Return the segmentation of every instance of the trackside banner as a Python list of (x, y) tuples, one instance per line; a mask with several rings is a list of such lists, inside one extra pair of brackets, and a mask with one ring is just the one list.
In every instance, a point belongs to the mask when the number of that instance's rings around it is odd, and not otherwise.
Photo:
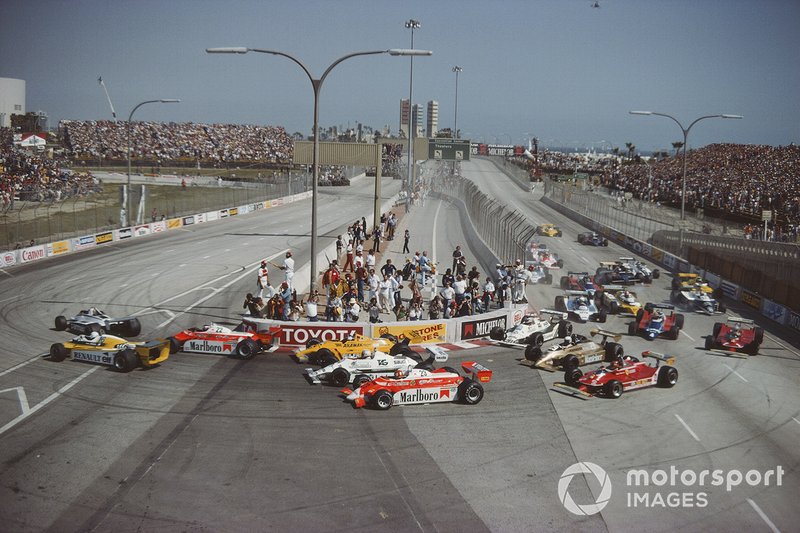
[(280, 345), (299, 346), (305, 346), (308, 341), (315, 338), (324, 341), (344, 341), (352, 334), (364, 335), (364, 327), (360, 325), (344, 326), (320, 326), (305, 324), (281, 323)]
[(41, 245), (22, 249), (20, 253), (21, 262), (26, 263), (38, 260), (46, 257), (46, 253), (44, 245)]
[(478, 320), (465, 321), (461, 323), (461, 340), (465, 340), (488, 336), (492, 328), (499, 327), (503, 329), (507, 329), (507, 316), (501, 316), (497, 317)]
[(373, 327), (373, 331), (378, 337), (388, 333), (393, 335), (400, 339), (408, 338), (411, 344), (421, 343), (442, 342), (446, 340), (446, 325), (443, 323), (434, 323), (424, 324), (425, 323), (411, 326), (385, 325), (380, 325)]
[(17, 264), (17, 255), (15, 251), (8, 251), (0, 254), (0, 267), (12, 266)]

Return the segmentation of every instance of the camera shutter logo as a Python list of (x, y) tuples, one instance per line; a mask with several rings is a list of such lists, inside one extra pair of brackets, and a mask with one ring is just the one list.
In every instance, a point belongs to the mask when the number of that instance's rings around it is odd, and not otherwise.
[[(584, 516), (597, 514), (606, 506), (611, 497), (612, 487), (610, 479), (604, 469), (594, 463), (588, 462), (579, 462), (570, 466), (563, 472), (558, 484), (558, 495), (561, 502), (568, 511), (576, 515)], [(576, 503), (568, 492), (569, 485), (575, 474), (590, 474), (594, 475), (601, 487), (600, 493), (597, 498), (595, 503), (581, 505)]]

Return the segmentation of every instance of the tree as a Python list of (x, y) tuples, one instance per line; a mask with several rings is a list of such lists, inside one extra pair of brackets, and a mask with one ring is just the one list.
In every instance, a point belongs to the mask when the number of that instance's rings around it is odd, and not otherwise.
[(673, 142), (672, 145), (673, 149), (675, 149), (675, 157), (679, 156), (678, 155), (678, 151), (682, 148), (684, 143), (680, 141), (675, 141), (677, 142)]
[(634, 150), (635, 150), (635, 145), (631, 142), (626, 142), (625, 145), (627, 149), (628, 157), (630, 159), (632, 158)]

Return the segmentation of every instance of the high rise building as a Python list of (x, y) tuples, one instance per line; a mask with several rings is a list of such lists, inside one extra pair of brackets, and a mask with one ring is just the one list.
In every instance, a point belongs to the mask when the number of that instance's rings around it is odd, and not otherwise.
[(414, 104), (412, 107), (412, 131), (414, 137), (419, 137), (423, 136), (424, 132), (423, 126), (424, 116), (424, 112), (423, 107), (418, 104)]
[(408, 99), (401, 99), (400, 104), (400, 126), (399, 130), (401, 134), (407, 138), (409, 137), (409, 131), (410, 107)]
[(426, 133), (428, 138), (434, 138), (438, 130), (438, 101), (432, 100), (427, 103), (427, 116)]

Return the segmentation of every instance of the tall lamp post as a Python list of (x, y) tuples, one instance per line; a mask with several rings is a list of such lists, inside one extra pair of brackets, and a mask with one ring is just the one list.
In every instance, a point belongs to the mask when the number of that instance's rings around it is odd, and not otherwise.
[(454, 66), (451, 71), (455, 73), (455, 101), (454, 118), (454, 122), (453, 139), (457, 139), (458, 137), (457, 119), (458, 107), (458, 78), (459, 74), (463, 71), (462, 67), (458, 66)]
[(126, 210), (125, 225), (128, 225), (128, 221), (134, 220), (131, 214), (131, 141), (130, 143), (132, 118), (136, 110), (143, 105), (153, 103), (179, 103), (180, 99), (157, 99), (144, 101), (136, 105), (129, 114), (126, 130), (127, 154), (127, 200), (125, 208)]
[[(689, 132), (694, 125), (702, 120), (712, 118), (735, 119), (742, 119), (744, 116), (729, 114), (720, 114), (701, 116), (690, 123), (688, 127), (684, 127), (676, 118), (668, 114), (658, 112), (646, 111), (629, 111), (630, 114), (637, 115), (652, 115), (665, 117), (674, 121), (682, 131), (683, 135), (683, 165), (682, 182), (681, 205), (681, 220), (685, 221), (686, 184), (687, 166), (687, 141)], [(683, 225), (681, 225), (680, 232), (680, 248), (682, 253), (683, 247)]]
[(305, 64), (288, 53), (274, 50), (242, 47), (222, 47), (220, 48), (207, 48), (206, 52), (212, 54), (216, 53), (231, 54), (244, 54), (248, 52), (254, 52), (282, 56), (294, 62), (303, 70), (311, 82), (313, 91), (313, 146), (312, 171), (313, 175), (312, 188), (312, 216), (311, 239), (311, 255), (310, 262), (311, 268), (309, 289), (313, 291), (317, 269), (317, 236), (318, 232), (317, 217), (317, 204), (318, 196), (317, 191), (319, 172), (319, 98), (322, 85), (328, 75), (337, 65), (346, 60), (353, 57), (370, 55), (387, 54), (394, 56), (431, 56), (433, 51), (409, 49), (397, 49), (366, 51), (354, 52), (341, 57), (330, 64), (320, 78), (315, 78)]
[[(413, 141), (416, 132), (412, 132), (412, 126), (413, 102), (412, 98), (413, 92), (413, 54), (410, 59), (410, 74), (408, 108), (408, 138), (407, 173), (407, 197), (405, 207), (407, 213), (409, 209), (409, 203), (411, 199), (413, 172)], [(411, 30), (411, 49), (414, 49), (414, 30), (421, 28), (421, 22), (414, 19), (410, 19), (405, 22), (405, 27)]]

